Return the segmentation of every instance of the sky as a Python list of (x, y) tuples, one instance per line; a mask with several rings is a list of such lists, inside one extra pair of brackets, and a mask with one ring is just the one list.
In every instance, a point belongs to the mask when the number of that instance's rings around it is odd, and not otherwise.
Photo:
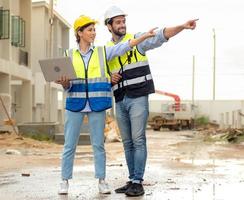
[[(103, 23), (103, 15), (107, 8), (113, 5), (118, 6), (128, 14), (126, 18), (127, 28), (127, 32), (131, 33), (144, 32), (154, 27), (164, 28), (165, 27), (171, 27), (182, 24), (191, 19), (199, 18), (196, 29), (183, 31), (158, 48), (148, 51), (147, 54), (156, 89), (172, 93), (179, 95), (181, 99), (188, 100), (192, 100), (193, 55), (195, 58), (195, 73), (194, 100), (209, 100), (213, 99), (213, 90), (214, 36), (213, 28), (215, 30), (216, 40), (216, 53), (215, 100), (244, 100), (244, 28), (243, 24), (244, 14), (244, 0), (149, 0), (151, 1), (142, 0), (57, 0), (55, 8), (72, 26), (75, 19), (81, 15), (84, 14), (96, 19), (100, 22), (96, 27), (97, 35), (95, 45), (103, 45), (112, 37)], [(70, 48), (76, 45), (72, 28), (70, 34)], [(157, 99), (166, 98), (157, 95), (151, 95), (150, 99)]]

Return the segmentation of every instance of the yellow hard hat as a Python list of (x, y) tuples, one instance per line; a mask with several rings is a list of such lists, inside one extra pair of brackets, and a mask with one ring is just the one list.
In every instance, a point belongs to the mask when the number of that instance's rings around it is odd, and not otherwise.
[(80, 17), (75, 20), (74, 25), (74, 31), (77, 31), (77, 29), (91, 23), (95, 23), (94, 24), (98, 23), (98, 21), (96, 21), (87, 16), (83, 15), (80, 16)]

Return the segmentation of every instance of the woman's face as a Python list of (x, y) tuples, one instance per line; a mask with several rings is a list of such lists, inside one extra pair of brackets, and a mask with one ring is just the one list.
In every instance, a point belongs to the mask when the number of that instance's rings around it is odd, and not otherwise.
[(78, 31), (78, 35), (80, 36), (80, 40), (88, 43), (93, 43), (95, 39), (96, 35), (95, 26), (96, 25), (92, 24), (90, 25), (83, 29), (85, 30), (81, 31)]

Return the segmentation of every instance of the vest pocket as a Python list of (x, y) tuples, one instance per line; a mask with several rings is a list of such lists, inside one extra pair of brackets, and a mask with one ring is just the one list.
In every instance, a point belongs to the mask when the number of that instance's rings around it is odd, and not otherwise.
[(112, 107), (112, 98), (110, 97), (100, 97), (96, 98), (90, 98), (89, 101), (91, 107), (93, 111), (102, 111), (108, 109)]
[(85, 99), (81, 98), (66, 98), (66, 109), (71, 111), (76, 112), (80, 111), (85, 107), (85, 103), (86, 103)]

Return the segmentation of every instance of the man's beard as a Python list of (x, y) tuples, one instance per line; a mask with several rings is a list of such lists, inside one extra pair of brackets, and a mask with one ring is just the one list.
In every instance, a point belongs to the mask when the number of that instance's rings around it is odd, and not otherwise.
[(113, 29), (114, 34), (120, 37), (124, 36), (126, 34), (126, 28), (124, 28), (125, 30), (122, 34), (118, 29), (118, 31), (114, 30)]

